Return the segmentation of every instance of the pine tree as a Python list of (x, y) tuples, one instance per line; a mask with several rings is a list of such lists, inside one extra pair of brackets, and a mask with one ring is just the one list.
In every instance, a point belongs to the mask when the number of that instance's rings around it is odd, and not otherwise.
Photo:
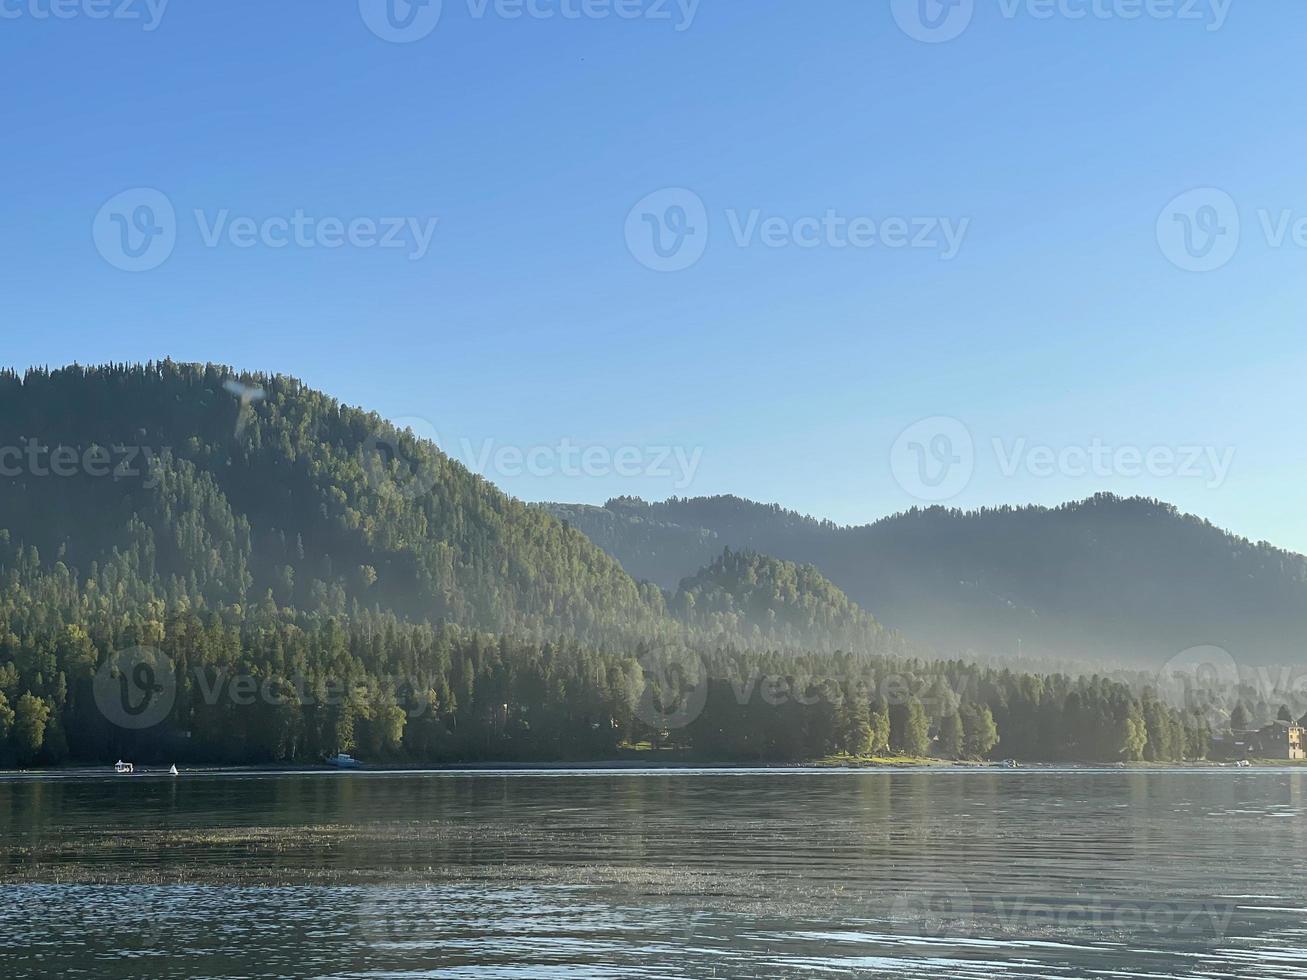
[(882, 756), (889, 752), (890, 733), (891, 728), (888, 710), (884, 704), (879, 702), (874, 705), (870, 714), (871, 738), (869, 754), (873, 756)]
[(28, 692), (19, 699), (15, 713), (14, 732), (20, 757), (29, 761), (34, 760), (44, 745), (47, 726), (52, 708), (45, 700)]
[(843, 750), (851, 756), (858, 757), (871, 755), (874, 735), (869, 707), (865, 700), (851, 696), (846, 696), (841, 707), (841, 727), (843, 735)]
[(919, 757), (927, 755), (930, 749), (929, 720), (921, 703), (914, 697), (910, 697), (902, 709), (902, 720), (897, 750), (905, 755)]
[(940, 754), (948, 758), (958, 759), (963, 755), (964, 747), (964, 731), (962, 719), (959, 711), (955, 710), (944, 715), (940, 720), (938, 740), (938, 747)]
[(1231, 713), (1230, 720), (1230, 729), (1235, 732), (1246, 731), (1249, 727), (1250, 723), (1247, 709), (1245, 707), (1243, 702), (1239, 701), (1235, 706)]
[(972, 758), (986, 758), (999, 742), (999, 736), (992, 712), (988, 705), (965, 703), (960, 712), (963, 728), (963, 750), (966, 756)]

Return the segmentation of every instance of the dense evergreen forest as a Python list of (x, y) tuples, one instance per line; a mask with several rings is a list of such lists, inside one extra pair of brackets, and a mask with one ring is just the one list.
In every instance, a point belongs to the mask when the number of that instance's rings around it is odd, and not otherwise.
[(370, 761), (595, 760), (644, 749), (719, 761), (782, 761), (842, 754), (1108, 760), (1193, 758), (1207, 752), (1207, 722), (1163, 704), (1143, 688), (1114, 680), (1028, 673), (930, 657), (905, 636), (883, 627), (813, 566), (717, 547), (673, 589), (637, 581), (586, 536), (541, 508), (523, 505), (413, 436), (285, 377), (239, 376), (224, 367), (168, 362), (0, 374), (0, 765), (110, 760), (245, 762), (312, 761), (337, 751), (355, 751)]
[(859, 607), (811, 565), (801, 565), (753, 552), (733, 552), (728, 549), (701, 570), (682, 581), (670, 602), (672, 614), (705, 636), (745, 642), (753, 646), (807, 650), (816, 652), (873, 651), (899, 645), (906, 652), (910, 645), (887, 633), (874, 618)]
[(1244, 664), (1307, 664), (1307, 558), (1240, 538), (1155, 500), (1101, 495), (1058, 507), (1004, 507), (968, 512), (937, 507), (914, 509), (865, 526), (845, 527), (734, 497), (672, 499), (659, 504), (619, 497), (601, 508), (562, 504), (545, 505), (550, 512), (581, 530), (636, 577), (670, 589), (728, 548), (755, 551), (814, 566), (882, 623), (944, 653), (1007, 657), (1017, 654), (1103, 664), (1128, 662), (1157, 667), (1182, 650), (1201, 644), (1218, 644)]

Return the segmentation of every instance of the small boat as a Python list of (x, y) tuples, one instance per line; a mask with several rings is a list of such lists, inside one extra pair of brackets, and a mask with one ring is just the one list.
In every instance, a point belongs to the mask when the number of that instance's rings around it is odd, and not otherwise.
[(175, 764), (170, 766), (169, 775), (174, 777), (179, 775), (178, 769)]
[(1014, 759), (1007, 759), (1002, 762), (1002, 768), (1013, 769), (1020, 768), (1020, 764)]
[(1241, 759), (1236, 762), (1236, 767), (1241, 768), (1251, 768), (1251, 762), (1246, 759)]
[(345, 769), (355, 769), (360, 768), (362, 764), (350, 755), (346, 753), (338, 753), (335, 757), (330, 757), (325, 760), (328, 765), (338, 768)]
[(130, 763), (119, 760), (115, 765), (115, 772), (118, 774), (134, 774), (134, 765)]

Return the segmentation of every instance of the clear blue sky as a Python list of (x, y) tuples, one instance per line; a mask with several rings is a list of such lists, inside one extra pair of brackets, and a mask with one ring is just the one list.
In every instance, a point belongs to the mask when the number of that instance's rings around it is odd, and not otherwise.
[[(845, 522), (867, 521), (918, 502), (907, 460), (935, 466), (937, 422), (894, 444), (918, 419), (960, 419), (974, 444), (974, 472), (948, 491), (950, 504), (1053, 503), (1103, 490), (1158, 496), (1247, 535), (1306, 551), (1304, 400), (1307, 240), (1272, 247), (1257, 214), (1307, 216), (1307, 102), (1300, 97), (1307, 5), (1289, 0), (1236, 3), (1221, 13), (1210, 2), (1145, 5), (1143, 0), (1064, 0), (1063, 6), (996, 0), (926, 14), (971, 17), (956, 39), (929, 44), (910, 36), (912, 2), (702, 0), (690, 21), (676, 2), (621, 0), (636, 17), (505, 17), (503, 4), (445, 0), (438, 24), (422, 39), (389, 43), (384, 10), (351, 0), (171, 0), (154, 26), (147, 0), (112, 0), (143, 19), (94, 18), (98, 0), (68, 0), (71, 17), (46, 17), (52, 0), (6, 0), (0, 31), (5, 100), (0, 207), (0, 302), (12, 366), (175, 357), (285, 373), (394, 418), (428, 418), (455, 456), (507, 447), (635, 447), (639, 475), (568, 475), (540, 454), (535, 475), (493, 462), (488, 475), (519, 497), (600, 502), (609, 496), (736, 493)], [(297, 210), (312, 218), (439, 218), (428, 252), (370, 247), (237, 247), (227, 230), (208, 248), (205, 228), (217, 220), (290, 218)], [(938, 248), (843, 247), (818, 233), (815, 247), (738, 246), (731, 225), (759, 218), (842, 218), (966, 220), (964, 240), (949, 261)], [(1167, 257), (1168, 201), (1201, 186), (1227, 192), (1242, 222), (1238, 250), (1212, 272), (1188, 272)], [(125, 272), (101, 254), (116, 194), (142, 186), (162, 192), (176, 211), (176, 245), (157, 269)], [(706, 209), (703, 257), (680, 271), (655, 272), (637, 260), (642, 221), (674, 221), (665, 196), (627, 223), (635, 202), (663, 188), (689, 188)], [(1003, 459), (1021, 449), (1098, 446), (1116, 450), (1198, 447), (1235, 455), (1223, 480), (1163, 462), (1140, 476), (1118, 458), (1103, 472)], [(703, 451), (688, 487), (655, 464), (659, 446)], [(1215, 210), (1192, 209), (1200, 231), (1230, 219), (1219, 198)], [(580, 11), (581, 0), (536, 0), (542, 12)]]

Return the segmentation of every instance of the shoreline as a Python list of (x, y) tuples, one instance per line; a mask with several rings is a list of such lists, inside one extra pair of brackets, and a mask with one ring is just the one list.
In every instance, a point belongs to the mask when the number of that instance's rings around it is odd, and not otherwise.
[(1114, 773), (1124, 772), (1298, 770), (1307, 762), (1286, 760), (1250, 760), (1251, 767), (1239, 767), (1233, 762), (1202, 760), (1187, 762), (1136, 762), (1119, 764), (1076, 761), (1023, 762), (1012, 768), (999, 762), (900, 757), (859, 760), (827, 759), (788, 763), (750, 763), (685, 760), (617, 760), (529, 762), (473, 762), (437, 764), (365, 763), (359, 768), (343, 768), (322, 764), (262, 764), (240, 765), (204, 764), (178, 767), (178, 777), (171, 777), (168, 765), (141, 765), (131, 774), (117, 774), (110, 765), (22, 769), (0, 769), (0, 780), (26, 779), (131, 778), (178, 778), (186, 776), (365, 775), (432, 775), (614, 773), (668, 774), (708, 772), (762, 774), (908, 771), (913, 772), (1028, 772), (1071, 771)]

